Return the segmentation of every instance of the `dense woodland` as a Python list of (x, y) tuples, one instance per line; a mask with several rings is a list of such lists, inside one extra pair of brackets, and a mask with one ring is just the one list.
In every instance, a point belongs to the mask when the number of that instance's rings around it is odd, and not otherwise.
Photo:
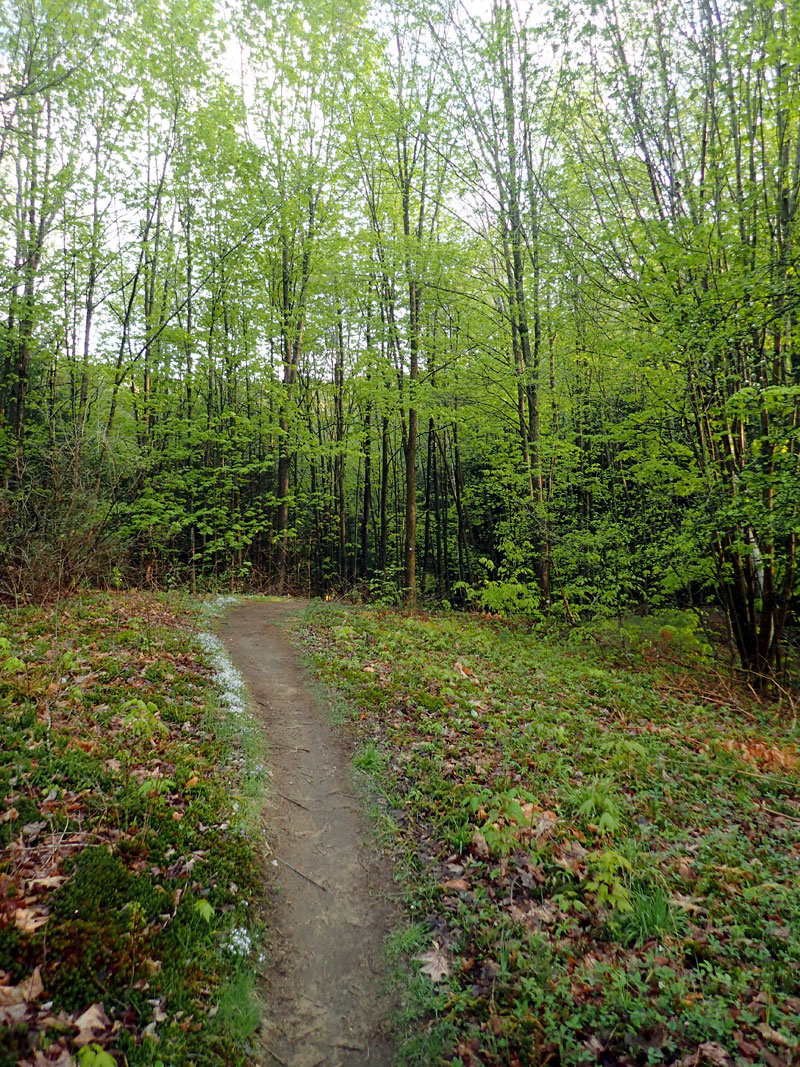
[(207, 0), (6, 0), (0, 12), (0, 563), (6, 597), (46, 596), (88, 580), (324, 592), (360, 588), (368, 595), (584, 619), (628, 610), (718, 605), (741, 665), (757, 678), (777, 677), (790, 642), (800, 513), (800, 334), (797, 323), (800, 171), (800, 6), (768, 0), (580, 0), (528, 6), (499, 0), (484, 3), (238, 2), (222, 8)]

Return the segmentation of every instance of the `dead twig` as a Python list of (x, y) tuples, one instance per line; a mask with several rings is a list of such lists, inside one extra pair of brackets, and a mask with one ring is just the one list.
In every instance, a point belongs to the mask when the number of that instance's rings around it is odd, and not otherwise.
[(276, 790), (275, 792), (277, 796), (292, 804), (305, 811), (310, 812), (313, 810), (303, 804), (284, 794)]
[(272, 1049), (267, 1046), (264, 1046), (265, 1051), (278, 1063), (282, 1065), (282, 1067), (288, 1067), (288, 1063), (275, 1053)]
[(762, 810), (772, 815), (800, 824), (800, 816), (794, 816), (762, 805)]
[(323, 891), (328, 892), (329, 888), (303, 872), (299, 870), (289, 863), (278, 856), (275, 856), (278, 860), (297, 875), (316, 887)]

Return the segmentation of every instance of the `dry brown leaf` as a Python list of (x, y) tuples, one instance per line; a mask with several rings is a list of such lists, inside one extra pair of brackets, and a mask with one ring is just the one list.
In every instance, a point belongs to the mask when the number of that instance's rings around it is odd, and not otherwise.
[(705, 1042), (699, 1046), (700, 1057), (716, 1067), (732, 1067), (733, 1060), (729, 1053), (722, 1047), (712, 1042)]
[(414, 957), (414, 960), (422, 963), (421, 972), (426, 975), (435, 983), (442, 981), (450, 975), (451, 967), (447, 953), (435, 942), (431, 949)]
[(473, 847), (477, 856), (482, 859), (486, 859), (490, 856), (490, 851), (484, 835), (480, 831), (476, 829), (473, 834), (472, 841)]
[(48, 889), (52, 889), (60, 887), (67, 879), (67, 875), (52, 875), (48, 876), (35, 877), (26, 882), (26, 889), (30, 892), (36, 892)]
[(27, 1003), (19, 1003), (10, 1005), (6, 1007), (0, 1007), (0, 1024), (10, 1026), (23, 1021), (27, 1015), (30, 1005)]
[(705, 898), (699, 897), (693, 897), (689, 895), (674, 893), (671, 898), (672, 902), (676, 904), (679, 908), (690, 913), (700, 913), (702, 910), (699, 903)]
[(107, 1015), (103, 1003), (94, 1003), (81, 1015), (75, 1019), (74, 1024), (80, 1032), (74, 1039), (75, 1046), (81, 1047), (98, 1040), (111, 1025), (111, 1021)]
[(0, 1006), (5, 1007), (18, 1004), (26, 1004), (37, 999), (43, 991), (43, 985), (38, 966), (29, 978), (15, 986), (0, 986)]
[(465, 892), (469, 890), (469, 883), (463, 878), (455, 878), (447, 881), (443, 884), (443, 889), (456, 892)]
[(32, 1059), (20, 1061), (19, 1067), (72, 1067), (73, 1063), (73, 1059), (70, 1053), (63, 1046), (54, 1045), (46, 1052), (39, 1050), (35, 1052)]
[(46, 909), (31, 907), (33, 908), (16, 908), (14, 918), (16, 927), (26, 933), (33, 933), (46, 924), (49, 918), (49, 913)]
[(786, 1048), (791, 1047), (791, 1042), (781, 1033), (764, 1022), (757, 1027), (759, 1031), (765, 1039), (770, 1041), (775, 1044)]
[(558, 817), (555, 812), (549, 811), (545, 811), (540, 814), (536, 827), (533, 832), (537, 838), (550, 833), (558, 821)]

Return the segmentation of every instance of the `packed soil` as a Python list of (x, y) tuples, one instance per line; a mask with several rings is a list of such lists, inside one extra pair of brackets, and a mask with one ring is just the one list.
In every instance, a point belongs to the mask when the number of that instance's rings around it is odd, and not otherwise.
[(272, 927), (266, 1014), (261, 1036), (261, 1063), (300, 1067), (339, 1067), (392, 1064), (393, 1048), (386, 1031), (386, 1017), (392, 1006), (383, 990), (382, 948), (394, 914), (390, 898), (391, 875), (370, 837), (353, 784), (345, 742), (312, 692), (294, 650), (279, 625), (305, 608), (302, 601), (285, 600), (280, 602), (254, 601), (235, 607), (219, 623), (218, 630), (263, 720), (273, 783), (265, 814), (269, 846), (268, 867), (274, 871)]

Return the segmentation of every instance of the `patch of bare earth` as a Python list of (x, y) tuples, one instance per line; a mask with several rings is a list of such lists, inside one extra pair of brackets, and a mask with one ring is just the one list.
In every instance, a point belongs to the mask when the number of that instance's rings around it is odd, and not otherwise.
[(391, 1006), (383, 989), (382, 946), (391, 924), (392, 908), (386, 899), (387, 867), (370, 841), (359, 803), (353, 792), (349, 761), (340, 737), (309, 690), (294, 650), (276, 624), (304, 606), (300, 601), (260, 602), (235, 607), (219, 624), (219, 632), (262, 717), (270, 755), (273, 789), (266, 815), (275, 882), (266, 1020), (262, 1029), (262, 1061), (297, 1067), (328, 1067), (390, 1064), (394, 1055), (384, 1022)]

